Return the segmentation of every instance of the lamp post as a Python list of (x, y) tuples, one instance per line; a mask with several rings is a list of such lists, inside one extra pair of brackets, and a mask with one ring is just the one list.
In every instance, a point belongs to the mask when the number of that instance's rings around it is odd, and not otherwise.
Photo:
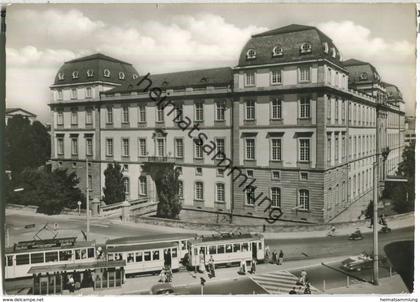
[(86, 210), (87, 226), (86, 230), (87, 230), (86, 234), (87, 238), (89, 238), (90, 228), (90, 214), (89, 195), (89, 172), (88, 165), (89, 167), (88, 159), (86, 156)]
[(81, 211), (81, 201), (79, 201), (77, 202), (78, 206), (78, 213), (80, 217)]

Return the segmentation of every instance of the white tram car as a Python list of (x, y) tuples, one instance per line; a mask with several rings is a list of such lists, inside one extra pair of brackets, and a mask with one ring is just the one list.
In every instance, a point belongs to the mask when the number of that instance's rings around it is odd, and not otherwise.
[(200, 264), (200, 258), (204, 258), (204, 263), (207, 263), (211, 255), (215, 264), (236, 264), (245, 261), (249, 262), (254, 259), (258, 262), (264, 260), (264, 237), (260, 234), (252, 234), (248, 233), (246, 234), (227, 234), (215, 235), (206, 237), (202, 236), (196, 239), (191, 241), (190, 246), (189, 263), (190, 267), (198, 267)]
[(13, 279), (33, 276), (27, 272), (33, 267), (36, 267), (59, 264), (74, 264), (88, 262), (96, 259), (95, 241), (76, 242), (76, 237), (69, 237), (67, 238), (51, 239), (45, 240), (23, 241), (19, 242), (12, 247), (5, 249), (5, 279)]
[(169, 261), (171, 268), (176, 271), (180, 268), (180, 261), (188, 251), (188, 243), (197, 236), (194, 234), (184, 234), (164, 234), (141, 236), (112, 239), (106, 242), (105, 249), (107, 260), (126, 260), (126, 265), (125, 270), (126, 276), (130, 275), (160, 271), (164, 267), (165, 261), (165, 252), (169, 252), (171, 256)]

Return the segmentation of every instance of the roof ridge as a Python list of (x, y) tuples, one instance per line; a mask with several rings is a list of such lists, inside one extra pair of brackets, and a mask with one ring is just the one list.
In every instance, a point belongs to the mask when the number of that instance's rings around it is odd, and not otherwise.
[(307, 30), (314, 29), (318, 29), (314, 26), (305, 25), (297, 24), (290, 24), (285, 26), (270, 30), (260, 33), (252, 35), (251, 37), (257, 37), (274, 35), (278, 34), (289, 33)]
[(131, 65), (133, 64), (117, 59), (99, 52), (93, 54), (81, 57), (64, 62), (67, 63), (73, 63), (85, 61), (96, 60), (104, 60), (116, 62), (129, 65)]

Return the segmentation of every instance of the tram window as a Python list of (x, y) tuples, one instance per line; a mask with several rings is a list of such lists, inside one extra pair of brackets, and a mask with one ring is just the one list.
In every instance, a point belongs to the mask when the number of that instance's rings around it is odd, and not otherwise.
[(218, 245), (217, 252), (219, 254), (223, 254), (225, 251), (225, 246), (223, 245)]
[(32, 253), (31, 256), (31, 264), (39, 263), (43, 263), (44, 261), (44, 253)]
[(172, 248), (172, 257), (177, 257), (177, 249), (176, 248)]
[(233, 252), (239, 252), (240, 250), (240, 244), (234, 244), (233, 247)]
[(113, 261), (114, 259), (114, 254), (112, 253), (108, 253), (108, 261)]
[(122, 253), (116, 253), (115, 255), (115, 259), (116, 261), (121, 260), (123, 260), (123, 256)]
[(242, 246), (242, 251), (248, 251), (248, 243), (243, 243)]
[(260, 241), (258, 244), (258, 249), (261, 250), (262, 248), (262, 244)]
[(128, 253), (127, 260), (128, 263), (134, 262), (134, 253)]
[(13, 266), (13, 256), (9, 255), (11, 256), (7, 256), (7, 266)]
[(88, 248), (88, 258), (94, 258), (95, 257), (94, 252), (94, 248)]
[(141, 262), (143, 259), (142, 260), (143, 256), (142, 258), (142, 252), (136, 252), (136, 262)]
[(212, 255), (217, 253), (216, 250), (216, 246), (209, 246), (209, 254)]
[(81, 259), (86, 259), (87, 258), (87, 254), (86, 249), (82, 249), (81, 252)]
[(59, 259), (60, 261), (64, 261), (71, 260), (72, 256), (72, 251), (70, 250), (64, 250), (59, 252)]
[(81, 254), (80, 249), (76, 249), (75, 252), (75, 259), (77, 260), (81, 259)]
[(159, 250), (155, 250), (157, 251), (153, 251), (153, 260), (159, 260)]
[(29, 254), (18, 254), (20, 255), (16, 255), (16, 265), (24, 265), (29, 264)]
[(226, 247), (226, 253), (232, 253), (232, 245), (231, 244), (227, 244)]
[(184, 240), (182, 240), (181, 243), (181, 250), (185, 250), (187, 247), (186, 241)]
[(146, 251), (145, 253), (144, 251), (144, 261), (150, 261), (151, 259), (151, 252), (150, 251)]
[(53, 262), (58, 261), (58, 252), (56, 251), (52, 252), (46, 252), (45, 255), (45, 262)]

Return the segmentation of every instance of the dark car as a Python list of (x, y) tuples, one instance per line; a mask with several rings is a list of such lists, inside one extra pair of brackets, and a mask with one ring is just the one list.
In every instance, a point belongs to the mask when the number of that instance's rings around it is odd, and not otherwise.
[(151, 294), (155, 295), (174, 294), (175, 290), (174, 286), (170, 283), (164, 283), (160, 284), (157, 284), (151, 287)]
[(360, 271), (366, 269), (372, 268), (373, 266), (373, 258), (366, 254), (361, 254), (359, 255), (350, 257), (342, 261), (341, 266), (344, 269), (350, 271)]

